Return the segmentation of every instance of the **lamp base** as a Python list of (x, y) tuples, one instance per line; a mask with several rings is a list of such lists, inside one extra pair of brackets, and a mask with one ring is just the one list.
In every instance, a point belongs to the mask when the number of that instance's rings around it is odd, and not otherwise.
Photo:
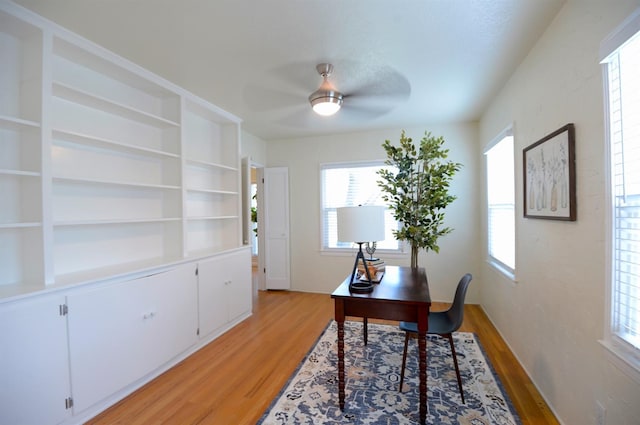
[(372, 292), (374, 288), (372, 283), (370, 282), (351, 282), (349, 286), (349, 291), (355, 293), (368, 293)]
[[(366, 260), (363, 254), (362, 247), (363, 242), (357, 242), (359, 245), (359, 250), (356, 257), (353, 269), (350, 280), (349, 288), (350, 292), (357, 293), (368, 293), (373, 291), (374, 289), (371, 277), (369, 273), (369, 270), (366, 264)], [(357, 278), (357, 273), (356, 273), (359, 260), (362, 260), (365, 272), (367, 277), (367, 281), (358, 281)]]

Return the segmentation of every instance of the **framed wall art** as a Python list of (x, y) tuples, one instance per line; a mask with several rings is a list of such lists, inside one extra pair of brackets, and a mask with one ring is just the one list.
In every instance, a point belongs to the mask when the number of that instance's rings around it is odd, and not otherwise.
[(523, 149), (524, 193), (524, 217), (557, 220), (575, 221), (577, 216), (576, 207), (575, 142), (575, 131), (574, 124), (570, 123)]

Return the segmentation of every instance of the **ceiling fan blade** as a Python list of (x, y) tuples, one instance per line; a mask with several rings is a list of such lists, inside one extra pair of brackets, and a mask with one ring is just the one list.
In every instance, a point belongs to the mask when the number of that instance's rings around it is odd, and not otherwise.
[(248, 84), (243, 91), (243, 98), (246, 103), (252, 110), (261, 112), (296, 107), (300, 105), (301, 101), (306, 99), (303, 92), (301, 95), (294, 92), (289, 92), (285, 89), (282, 90), (260, 86), (253, 84)]
[(408, 98), (411, 92), (411, 85), (405, 77), (394, 71), (390, 72), (382, 73), (379, 77), (374, 80), (363, 81), (357, 86), (347, 91), (347, 95), (354, 97), (376, 97), (400, 100), (404, 100)]

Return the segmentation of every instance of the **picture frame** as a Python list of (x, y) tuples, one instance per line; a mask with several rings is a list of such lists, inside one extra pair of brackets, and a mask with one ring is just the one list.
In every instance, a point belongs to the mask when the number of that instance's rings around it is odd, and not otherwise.
[(569, 123), (534, 143), (523, 149), (523, 157), (524, 189), (523, 193), (525, 218), (533, 218), (555, 220), (576, 221), (577, 217), (576, 204), (575, 144), (575, 129), (573, 123)]

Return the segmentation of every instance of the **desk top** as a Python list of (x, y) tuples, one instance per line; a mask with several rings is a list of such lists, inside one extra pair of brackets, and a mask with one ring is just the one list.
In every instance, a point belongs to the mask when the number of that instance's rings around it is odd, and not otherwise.
[(426, 303), (430, 306), (431, 302), (425, 268), (414, 269), (410, 267), (387, 266), (387, 264), (384, 276), (380, 283), (374, 284), (374, 290), (369, 293), (351, 293), (349, 290), (350, 275), (346, 278), (331, 295), (332, 298), (366, 299), (384, 301), (396, 301), (412, 303)]

